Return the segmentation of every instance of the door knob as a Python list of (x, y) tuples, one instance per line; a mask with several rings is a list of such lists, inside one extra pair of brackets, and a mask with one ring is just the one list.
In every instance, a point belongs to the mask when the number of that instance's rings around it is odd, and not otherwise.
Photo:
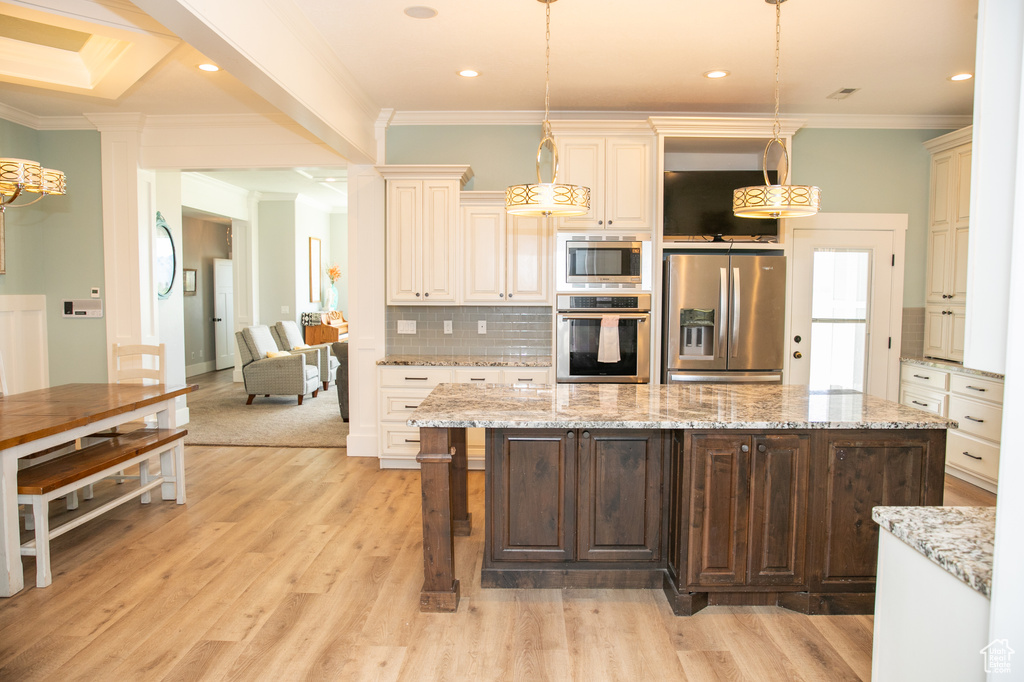
[(802, 358), (802, 354), (800, 351), (796, 351), (793, 353), (793, 357), (797, 359), (798, 359)]
[(794, 337), (794, 341), (795, 343), (799, 343), (802, 341), (802, 337), (799, 335), (798, 335)]
[(222, 318), (212, 318), (212, 321), (217, 322), (223, 321), (222, 320)]

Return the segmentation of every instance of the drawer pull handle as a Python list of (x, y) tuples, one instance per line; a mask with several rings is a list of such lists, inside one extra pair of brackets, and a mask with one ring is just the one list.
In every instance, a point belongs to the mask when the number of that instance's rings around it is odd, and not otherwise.
[(486, 381), (486, 378), (470, 378), (470, 381), (475, 381), (482, 382)]
[(405, 377), (405, 380), (424, 381), (425, 381), (429, 378), (427, 377)]
[(406, 443), (420, 443), (420, 440), (418, 439), (411, 439), (405, 438), (407, 439), (404, 439)]
[(930, 379), (930, 376), (915, 374), (914, 373), (913, 377), (921, 379), (928, 380)]
[(419, 406), (417, 405), (405, 405), (405, 409), (415, 409)]
[(964, 418), (972, 421), (978, 423), (984, 423), (984, 420), (975, 418), (965, 414)]
[(976, 387), (967, 384), (966, 388), (972, 390), (980, 392), (986, 392), (987, 390), (988, 389)]
[(978, 460), (982, 460), (982, 457), (978, 456), (971, 455), (969, 452), (965, 451), (962, 454), (973, 459)]
[(928, 407), (928, 404), (914, 400), (910, 401), (915, 405), (919, 405), (924, 407)]
[(531, 382), (534, 380), (531, 378), (521, 378), (517, 379), (517, 382)]

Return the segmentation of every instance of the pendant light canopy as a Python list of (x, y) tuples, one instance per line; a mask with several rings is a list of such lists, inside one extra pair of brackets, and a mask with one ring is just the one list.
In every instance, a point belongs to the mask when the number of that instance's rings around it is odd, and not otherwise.
[[(734, 215), (738, 217), (753, 218), (787, 218), (815, 215), (820, 209), (820, 189), (815, 186), (786, 184), (789, 172), (789, 158), (785, 143), (779, 137), (781, 127), (779, 121), (779, 72), (781, 3), (787, 0), (764, 0), (770, 4), (774, 4), (776, 8), (775, 79), (775, 102), (773, 136), (766, 146), (762, 163), (765, 185), (745, 187), (734, 190), (733, 199)], [(781, 148), (784, 164), (778, 185), (772, 185), (768, 176), (768, 156), (772, 146), (776, 144)]]
[[(546, 5), (546, 56), (545, 111), (542, 132), (542, 138), (537, 150), (536, 168), (537, 172), (537, 182), (510, 186), (506, 190), (506, 210), (508, 214), (536, 216), (546, 215), (563, 216), (578, 216), (588, 214), (590, 207), (590, 189), (583, 186), (561, 183), (557, 183), (558, 163), (558, 154), (549, 120), (550, 64), (550, 5), (557, 0), (538, 0)], [(552, 173), (550, 182), (543, 182), (541, 175), (541, 158), (545, 145), (550, 146), (552, 157)]]

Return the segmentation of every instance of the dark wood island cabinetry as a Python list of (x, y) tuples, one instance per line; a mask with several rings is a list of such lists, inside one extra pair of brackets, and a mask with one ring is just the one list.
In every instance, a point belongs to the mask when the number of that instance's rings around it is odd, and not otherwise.
[(544, 587), (663, 588), (676, 615), (689, 615), (709, 604), (776, 604), (807, 613), (871, 613), (873, 600), (878, 531), (870, 516), (874, 505), (941, 505), (946, 430), (950, 421), (860, 394), (810, 394), (803, 387), (724, 386), (566, 385), (533, 387), (441, 385), (419, 407), (408, 423), (421, 428), (425, 579), (421, 602), (422, 610), (456, 610), (459, 585), (453, 574), (454, 535), (469, 534), (471, 520), (466, 508), (464, 427), (488, 428), (485, 479), (485, 549), (480, 583), (485, 587)]

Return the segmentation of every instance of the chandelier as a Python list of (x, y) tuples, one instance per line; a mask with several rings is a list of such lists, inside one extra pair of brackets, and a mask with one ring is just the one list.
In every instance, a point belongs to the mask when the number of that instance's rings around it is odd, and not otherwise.
[[(62, 195), (66, 193), (65, 174), (58, 170), (43, 168), (37, 162), (23, 159), (9, 158), (0, 158), (0, 274), (6, 274), (5, 251), (5, 212), (8, 207), (18, 208), (36, 203), (46, 195), (55, 194)], [(22, 204), (14, 205), (13, 202), (24, 193), (41, 195), (33, 200)]]
[[(537, 182), (510, 186), (506, 190), (506, 210), (508, 214), (534, 216), (580, 216), (589, 212), (590, 204), (590, 189), (584, 186), (557, 183), (558, 163), (558, 154), (549, 120), (550, 62), (550, 5), (557, 0), (537, 0), (546, 4), (546, 52), (545, 107), (541, 141), (538, 146), (536, 164)], [(546, 145), (550, 146), (552, 157), (551, 182), (543, 182), (541, 174), (541, 158), (543, 150)]]
[[(776, 6), (774, 117), (773, 136), (765, 147), (762, 163), (765, 185), (745, 187), (734, 190), (733, 195), (734, 216), (749, 218), (787, 218), (815, 215), (820, 209), (820, 190), (817, 186), (795, 185), (787, 185), (790, 163), (785, 143), (779, 137), (780, 132), (779, 113), (780, 89), (779, 84), (780, 28), (781, 4), (787, 0), (764, 0)], [(784, 164), (778, 185), (772, 185), (768, 175), (768, 154), (774, 144), (779, 146), (783, 156)]]

